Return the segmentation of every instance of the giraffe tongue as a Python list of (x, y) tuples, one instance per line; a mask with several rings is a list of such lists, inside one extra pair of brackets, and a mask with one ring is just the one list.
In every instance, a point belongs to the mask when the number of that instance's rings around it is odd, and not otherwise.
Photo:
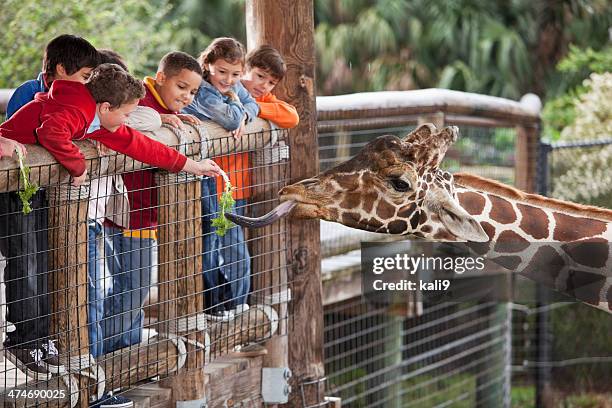
[(226, 217), (236, 224), (241, 226), (253, 228), (260, 228), (269, 225), (288, 214), (297, 204), (297, 202), (292, 200), (288, 200), (282, 202), (275, 208), (265, 215), (255, 218), (247, 217), (231, 213), (226, 213)]

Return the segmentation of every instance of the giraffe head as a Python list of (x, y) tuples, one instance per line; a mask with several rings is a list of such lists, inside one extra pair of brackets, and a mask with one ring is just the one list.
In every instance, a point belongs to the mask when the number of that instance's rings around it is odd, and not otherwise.
[(453, 241), (487, 241), (488, 237), (476, 220), (461, 208), (454, 192), (452, 175), (438, 168), (449, 146), (457, 139), (458, 131), (457, 127), (447, 127), (439, 131), (431, 123), (420, 126), (403, 139), (391, 135), (381, 136), (369, 143), (354, 158), (319, 175), (285, 187), (279, 193), (281, 201), (296, 203), (292, 216), (308, 219), (323, 219), (344, 224), (351, 227), (374, 232), (408, 235), (430, 239)]

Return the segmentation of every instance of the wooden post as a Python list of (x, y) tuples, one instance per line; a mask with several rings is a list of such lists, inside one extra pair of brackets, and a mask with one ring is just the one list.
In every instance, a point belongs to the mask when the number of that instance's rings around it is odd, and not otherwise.
[[(251, 0), (246, 3), (247, 41), (249, 49), (262, 44), (268, 44), (278, 49), (287, 64), (287, 75), (274, 91), (279, 98), (296, 106), (300, 117), (300, 125), (289, 132), (291, 182), (314, 176), (319, 173), (318, 147), (314, 83), (315, 77), (314, 20), (313, 2), (309, 0)], [(320, 273), (320, 248), (319, 221), (289, 220), (288, 225), (288, 254), (292, 268), (292, 281), (293, 323), (288, 335), (289, 366), (293, 372), (293, 389), (289, 404), (293, 406), (311, 405), (323, 401), (323, 387), (305, 387), (306, 402), (301, 400), (300, 387), (305, 382), (321, 379), (324, 375), (323, 356), (323, 318), (322, 289)]]
[[(158, 329), (160, 333), (175, 333), (190, 340), (194, 340), (201, 344), (205, 344), (203, 327), (194, 327), (197, 314), (202, 312), (204, 307), (202, 270), (201, 207), (201, 185), (199, 180), (186, 181), (185, 175), (163, 174), (158, 177), (159, 193), (159, 323)], [(203, 371), (205, 354), (204, 350), (187, 342), (187, 359), (184, 366), (179, 373), (162, 380), (161, 385), (173, 389), (172, 402), (173, 406), (179, 401), (205, 400), (205, 386), (207, 379)], [(188, 327), (178, 327), (179, 323)]]
[(537, 161), (538, 153), (538, 146), (540, 138), (539, 123), (531, 125), (521, 125), (516, 127), (517, 132), (515, 146), (516, 144), (515, 171), (515, 185), (518, 189), (532, 193), (536, 192)]
[[(80, 356), (89, 356), (89, 342), (87, 324), (87, 262), (88, 258), (87, 235), (88, 194), (82, 189), (71, 189), (67, 186), (52, 187), (47, 190), (49, 202), (48, 234), (49, 244), (49, 291), (51, 295), (51, 321), (50, 336), (58, 340), (57, 346), (61, 359), (66, 360)], [(79, 393), (79, 407), (86, 408), (89, 404), (89, 382), (87, 377), (79, 375), (79, 390), (70, 390), (70, 393)], [(66, 368), (73, 372), (81, 369), (79, 363)]]

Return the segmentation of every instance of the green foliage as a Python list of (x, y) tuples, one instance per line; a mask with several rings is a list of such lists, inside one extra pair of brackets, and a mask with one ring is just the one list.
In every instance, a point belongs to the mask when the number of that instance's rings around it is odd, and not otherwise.
[(169, 51), (178, 49), (173, 40), (173, 32), (184, 23), (180, 17), (170, 20), (164, 19), (171, 7), (166, 0), (158, 0), (147, 2), (135, 0), (87, 0), (55, 2), (49, 2), (38, 0), (6, 0), (3, 5), (0, 15), (0, 44), (0, 88), (12, 88), (27, 80), (35, 78), (40, 70), (45, 45), (54, 37), (63, 33), (70, 33), (83, 36), (95, 46), (101, 48), (110, 48), (121, 54), (126, 60), (130, 68), (137, 76), (150, 75), (155, 72), (158, 62), (162, 55)]
[(576, 119), (576, 107), (582, 95), (590, 91), (588, 84), (583, 82), (592, 72), (601, 74), (612, 71), (612, 47), (608, 46), (598, 52), (589, 47), (582, 49), (570, 44), (570, 51), (566, 57), (560, 61), (557, 67), (558, 86), (550, 90), (551, 95), (557, 93), (556, 97), (549, 99), (545, 105), (542, 114), (544, 126), (544, 134), (551, 140), (556, 141), (561, 138), (561, 131), (572, 124)]
[(571, 0), (560, 2), (536, 2), (525, 0), (502, 2), (495, 0), (476, 1), (472, 0), (319, 0), (315, 2), (316, 30), (315, 40), (318, 56), (319, 93), (326, 94), (393, 89), (397, 90), (430, 87), (443, 87), (517, 99), (527, 92), (537, 92), (542, 96), (549, 87), (563, 87), (554, 71), (555, 65), (564, 54), (570, 41), (579, 46), (591, 45), (596, 49), (601, 48), (608, 40), (608, 28), (612, 23), (612, 11), (603, 0)]
[(18, 194), (19, 197), (22, 202), (22, 210), (23, 214), (29, 214), (32, 210), (30, 201), (32, 197), (38, 190), (38, 186), (34, 183), (30, 183), (29, 177), (31, 169), (23, 163), (23, 156), (18, 148), (16, 151), (17, 152), (20, 170), (20, 183), (24, 190), (19, 191)]
[(228, 179), (225, 182), (225, 189), (221, 196), (220, 203), (220, 211), (218, 216), (214, 218), (211, 223), (216, 229), (215, 233), (219, 236), (224, 236), (229, 228), (230, 230), (234, 225), (231, 221), (226, 218), (225, 213), (231, 211), (235, 204), (232, 194), (233, 189), (231, 184)]
[[(612, 356), (612, 345), (609, 340), (609, 336), (612, 331), (612, 322), (606, 313), (584, 304), (576, 303), (551, 311), (551, 319), (553, 327), (553, 360), (566, 360), (588, 356)], [(569, 389), (575, 392), (582, 392), (597, 389), (604, 389), (611, 383), (612, 379), (608, 365), (604, 363), (597, 364), (579, 364), (555, 369), (554, 376), (557, 389)], [(588, 332), (588, 336), (583, 335)]]

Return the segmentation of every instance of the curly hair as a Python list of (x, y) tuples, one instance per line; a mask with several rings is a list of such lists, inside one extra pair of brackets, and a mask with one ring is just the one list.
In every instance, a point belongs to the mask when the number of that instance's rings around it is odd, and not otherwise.
[(144, 98), (145, 92), (145, 88), (141, 81), (135, 78), (118, 65), (106, 63), (100, 65), (93, 70), (86, 86), (90, 92), (96, 103), (108, 102), (112, 108), (117, 108), (126, 103)]

